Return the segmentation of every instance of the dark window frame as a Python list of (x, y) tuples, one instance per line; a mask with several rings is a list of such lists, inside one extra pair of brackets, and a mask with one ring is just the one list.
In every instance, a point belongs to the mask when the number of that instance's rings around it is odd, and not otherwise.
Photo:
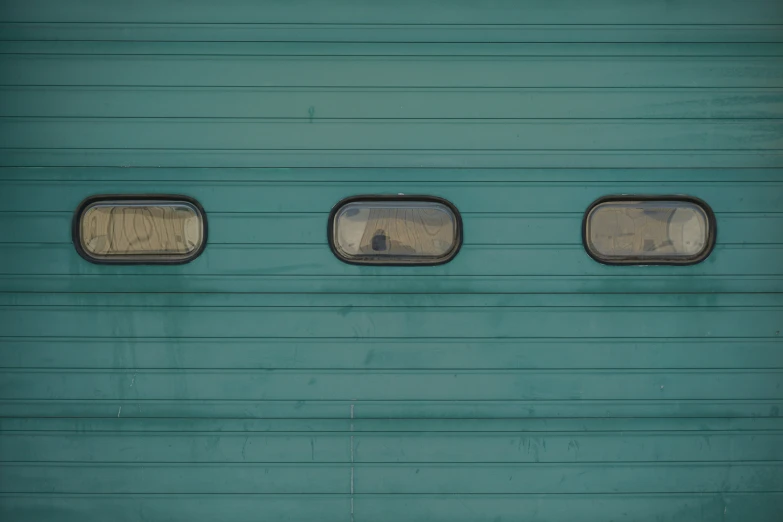
[[(661, 265), (678, 266), (694, 265), (702, 262), (708, 258), (714, 249), (717, 238), (717, 224), (715, 214), (707, 202), (697, 197), (686, 195), (657, 195), (617, 194), (613, 195), (602, 196), (591, 203), (584, 213), (582, 223), (582, 242), (584, 250), (594, 260), (605, 265), (616, 266), (620, 265), (629, 266)], [(641, 258), (637, 256), (629, 256), (606, 258), (595, 252), (590, 248), (587, 233), (589, 215), (596, 206), (609, 202), (686, 202), (700, 207), (704, 212), (707, 218), (708, 230), (704, 248), (698, 255), (686, 257), (682, 256), (676, 257)]]
[[(440, 197), (428, 195), (414, 195), (396, 194), (376, 195), (358, 195), (346, 197), (334, 205), (327, 220), (327, 235), (329, 247), (337, 259), (347, 264), (363, 266), (403, 266), (407, 267), (438, 266), (450, 262), (460, 252), (464, 239), (464, 234), (462, 218), (460, 212), (452, 202)], [(456, 230), (454, 246), (445, 256), (432, 260), (404, 262), (396, 261), (383, 261), (368, 259), (348, 258), (344, 257), (337, 247), (334, 236), (334, 223), (338, 213), (345, 205), (358, 202), (380, 202), (411, 202), (434, 203), (440, 204), (448, 208), (454, 216)]]
[[(176, 194), (100, 194), (87, 197), (77, 206), (72, 221), (71, 233), (73, 244), (77, 252), (82, 258), (91, 263), (101, 265), (180, 265), (190, 263), (201, 255), (207, 246), (208, 238), (208, 221), (207, 214), (202, 205), (194, 198), (189, 196)], [(198, 248), (185, 257), (178, 259), (151, 259), (140, 255), (138, 260), (127, 259), (96, 258), (86, 251), (81, 242), (81, 220), (85, 211), (93, 204), (104, 202), (124, 202), (156, 201), (176, 203), (186, 203), (192, 206), (198, 211), (202, 226), (202, 241)]]

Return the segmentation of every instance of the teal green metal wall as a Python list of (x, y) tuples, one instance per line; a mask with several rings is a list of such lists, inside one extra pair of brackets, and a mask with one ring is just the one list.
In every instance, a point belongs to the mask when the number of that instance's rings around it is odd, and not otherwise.
[[(1, 0), (0, 5), (0, 520), (9, 521), (316, 520), (320, 522), (480, 521), (783, 521), (783, 3), (777, 0), (358, 1)], [(69, 240), (72, 212), (86, 196), (103, 193), (182, 193), (200, 200), (210, 219), (209, 243), (202, 257), (184, 266), (97, 266), (80, 259)], [(461, 210), (465, 245), (452, 263), (436, 267), (360, 267), (338, 262), (326, 243), (326, 220), (333, 205), (348, 195), (377, 193), (429, 194), (449, 199)], [(580, 242), (581, 214), (599, 196), (618, 193), (687, 194), (707, 200), (717, 214), (718, 244), (705, 263), (688, 267), (609, 267), (589, 259)]]

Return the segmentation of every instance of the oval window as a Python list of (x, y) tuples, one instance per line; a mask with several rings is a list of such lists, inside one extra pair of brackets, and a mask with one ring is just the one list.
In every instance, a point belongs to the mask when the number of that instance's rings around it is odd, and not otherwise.
[(591, 257), (600, 262), (608, 264), (693, 264), (702, 261), (710, 254), (715, 242), (715, 217), (707, 204), (695, 198), (679, 196), (609, 196), (598, 200), (589, 207), (585, 215), (583, 232), (584, 246)]
[(204, 249), (206, 242), (206, 221), (203, 209), (195, 200), (181, 196), (98, 196), (90, 198), (81, 204), (74, 217), (73, 240), (78, 252), (87, 260), (96, 263), (149, 264), (165, 264), (186, 263), (197, 257)]
[(432, 265), (446, 263), (455, 256), (461, 244), (461, 219), (456, 208), (449, 201), (429, 196), (357, 196), (341, 201), (333, 210), (330, 216), (328, 232), (330, 245), (336, 256), (345, 262), (359, 264), (406, 265)]

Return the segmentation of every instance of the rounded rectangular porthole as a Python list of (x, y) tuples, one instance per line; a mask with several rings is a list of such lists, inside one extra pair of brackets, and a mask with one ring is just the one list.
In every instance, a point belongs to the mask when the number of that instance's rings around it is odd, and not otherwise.
[(194, 199), (183, 196), (153, 195), (109, 195), (91, 197), (81, 203), (74, 216), (72, 234), (75, 247), (82, 257), (93, 263), (128, 264), (177, 264), (186, 263), (198, 257), (206, 245), (207, 227), (206, 217), (202, 207)]
[(593, 203), (586, 211), (583, 224), (583, 238), (585, 249), (593, 259), (606, 264), (633, 264), (640, 265), (663, 264), (682, 265), (698, 263), (707, 258), (714, 246), (716, 234), (716, 226), (714, 214), (708, 205), (699, 199), (685, 196), (645, 196), (624, 195), (603, 197)]
[(449, 202), (443, 199), (429, 196), (357, 196), (346, 199), (337, 204), (330, 214), (328, 229), (329, 242), (333, 252), (342, 261), (355, 264), (392, 265), (435, 265), (448, 262), (455, 256), (461, 246), (462, 234), (462, 224), (458, 210)]

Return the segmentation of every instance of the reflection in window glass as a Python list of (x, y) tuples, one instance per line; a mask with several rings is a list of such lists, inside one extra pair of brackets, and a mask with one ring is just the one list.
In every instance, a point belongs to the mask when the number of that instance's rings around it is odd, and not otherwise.
[(447, 261), (457, 251), (460, 236), (459, 221), (454, 211), (446, 203), (424, 200), (354, 200), (339, 207), (335, 213), (331, 224), (333, 248), (338, 257), (350, 262), (385, 264), (435, 264)]
[(692, 201), (666, 200), (611, 200), (596, 204), (588, 212), (585, 222), (585, 236), (586, 246), (591, 255), (602, 262), (644, 264), (648, 262), (662, 262), (685, 263), (699, 261), (708, 254), (710, 239), (714, 231), (710, 230), (711, 222), (708, 212), (700, 205)]
[(84, 254), (95, 260), (135, 262), (183, 262), (194, 258), (202, 248), (205, 232), (202, 212), (188, 201), (173, 201), (153, 200), (147, 201), (107, 200), (90, 203), (82, 210), (79, 220), (79, 241)]

